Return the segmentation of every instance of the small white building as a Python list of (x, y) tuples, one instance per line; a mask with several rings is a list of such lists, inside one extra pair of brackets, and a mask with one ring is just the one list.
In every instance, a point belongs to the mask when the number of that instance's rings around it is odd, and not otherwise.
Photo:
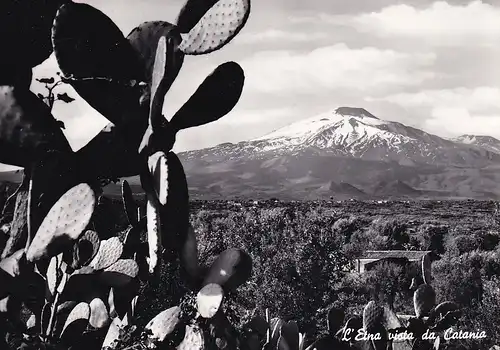
[(355, 269), (357, 273), (362, 273), (374, 266), (382, 260), (397, 263), (404, 265), (408, 262), (414, 262), (421, 263), (424, 256), (433, 252), (429, 251), (418, 251), (396, 250), (385, 250), (383, 251), (365, 251), (360, 257), (356, 258), (355, 263)]

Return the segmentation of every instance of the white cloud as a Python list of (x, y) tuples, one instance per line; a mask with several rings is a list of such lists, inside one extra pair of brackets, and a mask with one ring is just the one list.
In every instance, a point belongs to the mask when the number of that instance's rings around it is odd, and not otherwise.
[(443, 1), (438, 1), (426, 8), (422, 9), (403, 4), (386, 7), (379, 12), (368, 13), (352, 17), (323, 17), (324, 20), (352, 26), (360, 31), (371, 33), (384, 37), (404, 37), (425, 39), (428, 43), (446, 46), (466, 44), (477, 45), (496, 45), (500, 37), (500, 8), (480, 1), (473, 1), (466, 5), (453, 5)]
[(277, 29), (269, 29), (263, 32), (249, 33), (245, 33), (239, 36), (235, 43), (242, 44), (260, 44), (270, 42), (274, 43), (279, 42), (284, 42), (288, 43), (293, 42), (299, 43), (304, 42), (310, 42), (324, 39), (328, 38), (327, 33), (321, 32), (315, 32), (311, 33), (303, 32), (296, 32)]
[(245, 125), (245, 126), (265, 123), (269, 124), (280, 120), (287, 119), (297, 114), (297, 110), (289, 107), (284, 107), (282, 108), (274, 108), (259, 110), (243, 110), (231, 113), (217, 121), (216, 124), (237, 125)]
[(380, 98), (367, 98), (366, 101), (384, 101), (399, 105), (406, 108), (424, 107), (443, 108), (461, 108), (476, 112), (486, 112), (495, 109), (500, 109), (500, 88), (492, 87), (484, 87), (470, 88), (460, 87), (460, 88), (436, 90), (426, 90), (415, 93), (401, 93), (387, 96)]
[(498, 137), (500, 137), (498, 131), (500, 123), (500, 114), (494, 115), (472, 114), (465, 108), (455, 108), (457, 107), (444, 108), (438, 107), (440, 108), (434, 108), (431, 113), (432, 118), (428, 119), (424, 122), (424, 129), (442, 136), (447, 136), (452, 137), (464, 134), (487, 135)]
[(340, 88), (362, 90), (379, 89), (392, 86), (412, 86), (419, 85), (425, 81), (434, 78), (435, 74), (428, 69), (434, 64), (436, 57), (434, 53), (411, 54), (368, 47), (357, 49), (352, 49), (342, 43), (336, 45), (319, 48), (309, 52), (277, 51), (266, 51), (258, 53), (246, 60), (239, 62), (245, 70), (247, 78), (246, 82), (248, 88), (256, 89), (262, 92), (276, 92), (317, 93), (322, 90)]

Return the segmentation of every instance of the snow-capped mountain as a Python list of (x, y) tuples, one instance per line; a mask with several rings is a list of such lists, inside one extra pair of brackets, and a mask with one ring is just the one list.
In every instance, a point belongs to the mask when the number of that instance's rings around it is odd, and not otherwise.
[(378, 118), (362, 108), (341, 107), (336, 110), (294, 123), (255, 139), (234, 144), (228, 143), (205, 149), (180, 153), (194, 197), (222, 198), (227, 197), (273, 197), (303, 199), (311, 199), (334, 196), (343, 198), (372, 196), (377, 197), (440, 197), (495, 198), (500, 197), (500, 154), (478, 144), (462, 140), (448, 140), (407, 125)]
[(469, 145), (473, 145), (495, 153), (500, 154), (500, 140), (497, 139), (491, 136), (477, 135), (469, 135), (465, 134), (451, 140), (456, 142), (465, 144)]
[(236, 144), (227, 143), (219, 146), (200, 151), (188, 152), (186, 156), (205, 154), (209, 157), (215, 155), (232, 159), (243, 155), (248, 157), (257, 158), (271, 154), (278, 155), (287, 155), (313, 151), (326, 154), (367, 160), (396, 162), (402, 165), (428, 164), (439, 165), (476, 166), (483, 166), (494, 160), (500, 161), (500, 155), (487, 150), (462, 143), (444, 139), (415, 128), (396, 122), (381, 120), (362, 108), (340, 107), (333, 112), (329, 112), (291, 124), (259, 138)]

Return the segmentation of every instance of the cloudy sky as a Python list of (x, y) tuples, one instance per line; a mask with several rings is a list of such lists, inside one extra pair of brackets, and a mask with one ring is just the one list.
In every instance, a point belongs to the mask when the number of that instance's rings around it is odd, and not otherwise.
[[(469, 1), (453, 0), (435, 2), (425, 0), (253, 0), (251, 14), (246, 27), (230, 44), (218, 52), (203, 56), (188, 56), (182, 71), (167, 97), (165, 112), (168, 118), (185, 102), (207, 75), (221, 63), (232, 60), (238, 62), (245, 69), (246, 83), (240, 102), (234, 110), (216, 123), (184, 131), (179, 136), (175, 150), (179, 151), (210, 146), (223, 142), (235, 142), (261, 136), (287, 124), (342, 106), (362, 106), (380, 118), (398, 121), (446, 137), (467, 133), (488, 134), (500, 138), (500, 0)], [(111, 17), (126, 35), (141, 22), (152, 20), (174, 21), (184, 0), (85, 0)], [(79, 98), (73, 104), (55, 106), (54, 115), (66, 123), (66, 133), (75, 150), (84, 145), (106, 124), (106, 120)], [(35, 70), (35, 77), (52, 75), (58, 66), (52, 57)], [(37, 92), (40, 87), (35, 82), (31, 88)]]

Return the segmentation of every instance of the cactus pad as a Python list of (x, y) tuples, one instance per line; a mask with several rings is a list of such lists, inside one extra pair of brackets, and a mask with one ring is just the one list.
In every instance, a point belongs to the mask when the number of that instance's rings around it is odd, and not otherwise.
[(36, 315), (32, 314), (26, 322), (26, 327), (28, 330), (33, 329), (36, 327)]
[(246, 23), (250, 12), (250, 0), (219, 0), (206, 12), (192, 29), (187, 33), (181, 35), (182, 41), (178, 48), (186, 54), (195, 55), (205, 54), (212, 52), (221, 48), (232, 40), (236, 36)]
[(90, 265), (94, 270), (102, 270), (108, 268), (118, 260), (122, 254), (123, 250), (123, 245), (120, 241), (118, 237), (113, 237), (106, 240), (101, 241), (100, 247), (98, 252), (95, 256)]
[(40, 320), (41, 333), (43, 334), (47, 334), (47, 333), (49, 326), (51, 311), (51, 303), (45, 303), (44, 307), (42, 309)]
[(57, 121), (53, 118), (47, 105), (30, 91), (10, 86), (0, 86), (0, 162), (3, 163), (23, 167), (28, 166), (35, 162), (41, 156), (49, 151), (55, 150), (70, 153), (72, 150), (66, 138), (62, 132)]
[(231, 61), (222, 64), (215, 69), (202, 83), (190, 98), (171, 119), (170, 124), (175, 131), (203, 125), (217, 120), (224, 116), (231, 111), (239, 100), (242, 94), (245, 78), (243, 69), (236, 63)]
[(172, 148), (175, 141), (175, 133), (173, 133), (162, 113), (164, 103), (165, 95), (175, 78), (170, 77), (168, 73), (169, 57), (169, 52), (173, 50), (171, 41), (165, 37), (161, 36), (157, 44), (156, 52), (153, 70), (150, 83), (150, 104), (148, 126), (145, 132), (139, 148), (139, 153), (144, 155), (146, 148), (148, 153), (152, 153), (156, 150), (168, 151)]
[[(105, 288), (99, 279), (100, 275), (96, 273), (91, 267), (85, 267), (76, 271), (67, 278), (67, 282), (60, 284), (61, 288), (58, 288), (59, 293), (62, 293), (59, 300), (67, 301), (72, 300), (89, 302), (96, 297), (100, 297), (105, 290)], [(63, 281), (69, 275), (65, 274), (63, 276)]]
[(165, 205), (167, 202), (169, 186), (168, 175), (169, 177), (169, 171), (167, 161), (167, 156), (162, 152), (156, 152), (148, 158), (148, 167), (152, 177), (153, 181), (153, 185), (158, 199), (161, 205)]
[(243, 283), (251, 276), (252, 266), (252, 259), (247, 253), (240, 249), (231, 248), (226, 250), (219, 255), (210, 268), (203, 283), (205, 285), (212, 283), (220, 285), (224, 290), (228, 291), (233, 290)]
[(330, 334), (335, 334), (341, 327), (344, 321), (345, 315), (345, 314), (344, 310), (336, 308), (331, 308), (328, 313), (327, 320), (328, 329)]
[(158, 41), (156, 49), (155, 59), (150, 84), (150, 94), (151, 92), (150, 100), (150, 123), (153, 124), (151, 121), (154, 118), (161, 118), (163, 103), (165, 95), (173, 80), (171, 80), (169, 85), (165, 87), (168, 67), (167, 66), (168, 57), (167, 57), (169, 49), (167, 43), (167, 38), (163, 36)]
[(43, 1), (23, 0), (3, 0), (0, 15), (0, 33), (2, 33), (3, 47), (10, 53), (3, 56), (0, 60), (0, 67), (7, 72), (14, 67), (34, 67), (40, 64), (48, 58), (52, 52), (52, 45), (50, 39), (50, 34), (54, 17), (59, 7), (65, 0), (47, 0)]
[(112, 321), (109, 327), (102, 345), (101, 349), (106, 349), (107, 347), (114, 348), (113, 345), (115, 341), (119, 339), (120, 333), (121, 320), (117, 317), (115, 317)]
[(134, 51), (119, 29), (110, 18), (97, 9), (87, 4), (70, 2), (61, 6), (55, 19), (52, 34), (52, 41), (57, 61), (61, 70), (80, 96), (110, 121), (118, 125), (132, 118), (135, 119), (140, 112), (139, 107), (140, 90), (137, 85), (143, 78), (142, 69)]
[(147, 217), (147, 231), (149, 252), (148, 263), (149, 269), (149, 273), (154, 273), (158, 264), (159, 257), (158, 256), (160, 252), (161, 246), (161, 232), (160, 215), (158, 207), (155, 200), (154, 200), (149, 193), (146, 205)]
[(127, 38), (139, 57), (144, 68), (146, 82), (152, 81), (156, 57), (157, 47), (160, 38), (164, 37), (168, 40), (172, 40), (171, 50), (167, 52), (166, 75), (172, 83), (177, 76), (182, 66), (184, 59), (184, 54), (176, 48), (182, 40), (178, 31), (174, 25), (167, 22), (159, 21), (152, 21), (150, 22), (145, 22), (131, 31)]
[(422, 259), (422, 275), (424, 283), (430, 285), (432, 280), (431, 266), (432, 262), (431, 263), (430, 253), (427, 253)]
[(123, 320), (123, 317), (133, 309), (132, 306), (135, 297), (139, 294), (140, 290), (140, 282), (137, 278), (131, 280), (128, 284), (122, 287), (116, 288), (112, 288), (109, 295), (108, 302), (110, 306), (110, 313), (115, 314)]
[(89, 305), (90, 306), (90, 310), (89, 325), (97, 329), (100, 329), (104, 327), (108, 324), (109, 320), (108, 312), (106, 307), (101, 298), (96, 298), (91, 301)]
[(283, 324), (280, 331), (280, 337), (278, 341), (278, 349), (299, 349), (300, 337), (299, 329), (297, 323), (294, 321), (290, 321)]
[(159, 341), (163, 341), (168, 335), (172, 333), (179, 322), (179, 318), (181, 310), (178, 306), (175, 306), (170, 308), (159, 313), (159, 314), (149, 321), (145, 328), (146, 330), (150, 330), (152, 334), (150, 338)]
[(136, 213), (137, 211), (137, 206), (135, 202), (131, 188), (128, 182), (125, 179), (122, 183), (122, 199), (125, 211), (129, 224), (133, 226), (138, 223), (138, 218)]
[(109, 315), (111, 319), (114, 319), (116, 317), (118, 317), (118, 313), (116, 309), (115, 302), (115, 290), (114, 288), (110, 288), (110, 289), (107, 302), (108, 302), (109, 308)]
[(270, 322), (270, 343), (273, 344), (277, 344), (280, 336), (282, 325), (283, 327), (284, 321), (279, 318), (272, 318)]
[(205, 343), (203, 334), (201, 329), (196, 325), (187, 325), (186, 327), (184, 339), (182, 341), (177, 347), (177, 350), (201, 350), (205, 349)]
[(174, 152), (168, 152), (167, 156), (169, 189), (168, 196), (169, 199), (166, 204), (160, 208), (161, 223), (162, 231), (162, 241), (180, 250), (185, 241), (189, 223), (189, 197), (188, 186), (186, 176), (181, 162)]
[(19, 282), (19, 292), (15, 295), (20, 297), (23, 301), (24, 305), (31, 311), (36, 314), (39, 314), (44, 306), (46, 293), (46, 282), (44, 278), (38, 273), (34, 271), (26, 271), (21, 274)]
[(77, 239), (88, 224), (93, 213), (95, 202), (95, 195), (89, 185), (85, 184), (79, 184), (68, 191), (56, 202), (47, 215), (40, 226), (26, 254), (28, 261), (37, 261), (42, 258), (56, 255), (64, 249), (64, 245)]
[(78, 304), (77, 304), (69, 314), (66, 320), (61, 334), (61, 338), (65, 338), (80, 334), (84, 331), (87, 326), (90, 315), (91, 310), (89, 304), (83, 302)]
[(72, 254), (70, 261), (67, 259), (64, 260), (74, 269), (78, 269), (90, 263), (95, 256), (98, 252), (100, 245), (100, 240), (98, 235), (95, 231), (87, 230), (78, 240), (74, 245), (72, 251), (67, 252)]
[(413, 297), (415, 313), (418, 318), (423, 317), (428, 315), (428, 314), (434, 306), (436, 301), (436, 297), (434, 289), (430, 285), (426, 284), (421, 284), (414, 293)]
[(378, 329), (381, 324), (383, 320), (384, 311), (382, 307), (378, 305), (372, 299), (365, 307), (363, 313), (363, 325), (364, 329), (368, 332), (373, 332), (371, 331)]
[(203, 318), (212, 318), (217, 312), (222, 302), (224, 296), (224, 292), (220, 286), (216, 284), (208, 284), (199, 291), (197, 295), (197, 307), (198, 311)]
[(135, 261), (131, 259), (120, 259), (112, 265), (104, 270), (101, 274), (101, 279), (103, 283), (112, 287), (122, 287), (126, 285), (131, 282), (131, 280), (137, 276), (139, 271), (139, 267)]
[(205, 14), (218, 0), (187, 0), (184, 5), (180, 11), (176, 21), (176, 25), (182, 33), (188, 33), (199, 21)]
[(137, 70), (138, 64), (133, 50), (121, 31), (110, 18), (99, 10), (85, 3), (69, 2), (60, 7), (55, 18), (52, 33), (52, 41), (59, 66), (64, 74), (76, 78), (105, 78), (116, 79), (121, 82), (126, 83), (139, 77), (141, 72)]
[(58, 260), (60, 256), (56, 256), (52, 257), (49, 263), (46, 274), (46, 278), (47, 286), (51, 296), (54, 296), (60, 277), (61, 273), (58, 268), (59, 264)]
[(251, 321), (247, 323), (246, 327), (250, 329), (258, 334), (264, 338), (269, 330), (270, 325), (268, 323), (262, 316), (257, 315), (253, 317)]
[[(138, 251), (141, 244), (141, 234), (145, 229), (143, 224), (137, 224), (141, 226), (131, 226), (126, 230), (125, 237), (123, 242), (124, 250), (122, 257), (127, 258), (135, 257), (134, 256)], [(143, 222), (145, 220), (140, 220)]]

